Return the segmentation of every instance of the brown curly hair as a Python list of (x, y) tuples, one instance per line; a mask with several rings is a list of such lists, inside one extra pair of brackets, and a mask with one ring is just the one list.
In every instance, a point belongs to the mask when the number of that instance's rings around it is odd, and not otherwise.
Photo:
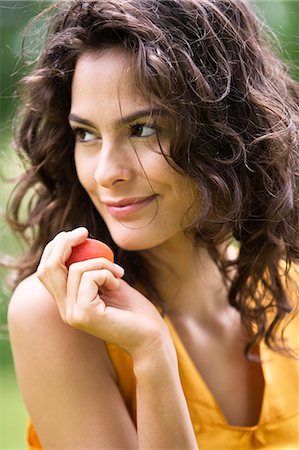
[[(16, 268), (16, 283), (35, 271), (44, 246), (57, 232), (85, 225), (93, 237), (106, 241), (113, 249), (119, 262), (126, 267), (128, 282), (141, 282), (155, 299), (156, 293), (140, 254), (119, 249), (112, 240), (105, 224), (77, 179), (73, 156), (74, 136), (68, 122), (71, 96), (71, 83), (77, 60), (85, 51), (96, 51), (106, 46), (121, 45), (133, 54), (137, 86), (152, 105), (164, 109), (175, 125), (175, 136), (171, 145), (171, 164), (195, 181), (201, 200), (197, 219), (193, 224), (196, 245), (205, 245), (225, 278), (233, 265), (235, 275), (229, 286), (229, 303), (240, 311), (243, 325), (252, 338), (245, 351), (263, 339), (270, 348), (284, 348), (276, 332), (284, 318), (289, 317), (292, 307), (281, 275), (280, 262), (284, 260), (285, 274), (292, 263), (299, 262), (298, 145), (298, 89), (281, 60), (270, 50), (258, 20), (244, 0), (71, 0), (57, 3), (44, 12), (52, 18), (45, 45), (33, 72), (20, 83), (23, 106), (20, 124), (16, 136), (18, 150), (28, 166), (11, 199), (8, 218), (12, 228), (28, 240), (30, 248)], [(238, 240), (239, 254), (233, 262), (225, 261), (218, 249), (220, 244), (232, 239)], [(25, 219), (21, 219), (21, 204), (27, 192), (31, 195)]]

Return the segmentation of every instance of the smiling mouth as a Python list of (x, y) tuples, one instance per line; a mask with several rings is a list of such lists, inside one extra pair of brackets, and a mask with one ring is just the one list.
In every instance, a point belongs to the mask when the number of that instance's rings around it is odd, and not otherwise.
[(137, 199), (139, 198), (131, 199), (125, 199), (121, 201), (117, 202), (112, 202), (104, 203), (106, 209), (109, 214), (117, 218), (122, 218), (134, 213), (138, 211), (153, 202), (157, 196), (156, 194), (145, 198)]

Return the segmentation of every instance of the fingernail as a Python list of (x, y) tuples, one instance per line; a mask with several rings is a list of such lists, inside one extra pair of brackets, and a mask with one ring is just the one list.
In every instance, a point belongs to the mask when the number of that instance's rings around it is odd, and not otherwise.
[(120, 275), (123, 275), (125, 272), (123, 268), (124, 267), (122, 267), (119, 265), (115, 263), (114, 262), (114, 266), (117, 271)]

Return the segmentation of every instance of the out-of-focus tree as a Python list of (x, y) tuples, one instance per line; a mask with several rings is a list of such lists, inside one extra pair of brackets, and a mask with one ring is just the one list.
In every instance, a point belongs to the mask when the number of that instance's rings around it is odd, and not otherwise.
[[(0, 0), (0, 132), (10, 132), (10, 120), (13, 116), (16, 104), (16, 96), (15, 94), (17, 82), (25, 72), (25, 66), (22, 58), (21, 51), (25, 28), (32, 17), (37, 15), (42, 10), (49, 5), (49, 0)], [(34, 35), (31, 35), (29, 39), (34, 40)]]
[[(18, 80), (24, 73), (24, 66), (21, 54), (21, 45), (25, 27), (31, 18), (50, 4), (52, 0), (0, 0), (0, 106), (0, 131), (4, 130), (9, 131), (10, 125), (10, 119), (12, 118), (16, 103), (15, 94), (16, 84)], [(290, 66), (292, 74), (299, 80), (299, 35), (298, 31), (299, 17), (299, 0), (247, 0), (257, 7), (259, 14), (262, 18), (273, 30), (277, 34), (278, 40), (273, 39), (273, 46), (283, 57)], [(33, 28), (33, 35), (30, 35), (29, 40), (34, 41), (39, 32)]]
[(276, 36), (276, 39), (273, 35), (272, 47), (284, 60), (290, 68), (290, 72), (295, 79), (299, 81), (299, 0), (255, 0), (256, 7), (260, 17), (272, 30)]

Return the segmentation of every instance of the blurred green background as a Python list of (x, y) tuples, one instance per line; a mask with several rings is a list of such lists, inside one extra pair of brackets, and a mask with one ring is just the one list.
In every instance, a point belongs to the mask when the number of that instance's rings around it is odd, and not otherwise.
[[(30, 18), (48, 5), (49, 1), (8, 0), (0, 1), (0, 141), (0, 212), (4, 212), (8, 197), (13, 185), (4, 182), (3, 176), (8, 177), (16, 175), (19, 171), (20, 167), (14, 155), (11, 143), (11, 134), (13, 115), (17, 102), (15, 93), (17, 80), (25, 73), (21, 56), (21, 46), (24, 29)], [(24, 433), (26, 422), (26, 412), (16, 382), (6, 324), (7, 305), (10, 294), (9, 290), (4, 283), (5, 271), (0, 268), (0, 411), (0, 450), (17, 449), (25, 449)], [(276, 34), (278, 41), (273, 39), (273, 46), (283, 57), (290, 67), (294, 77), (299, 81), (299, 0), (256, 0), (256, 4), (260, 15)], [(20, 245), (10, 232), (1, 214), (0, 221), (0, 252), (1, 256), (8, 254), (13, 255), (20, 254), (22, 250)], [(38, 33), (30, 37), (32, 45), (38, 37)]]

